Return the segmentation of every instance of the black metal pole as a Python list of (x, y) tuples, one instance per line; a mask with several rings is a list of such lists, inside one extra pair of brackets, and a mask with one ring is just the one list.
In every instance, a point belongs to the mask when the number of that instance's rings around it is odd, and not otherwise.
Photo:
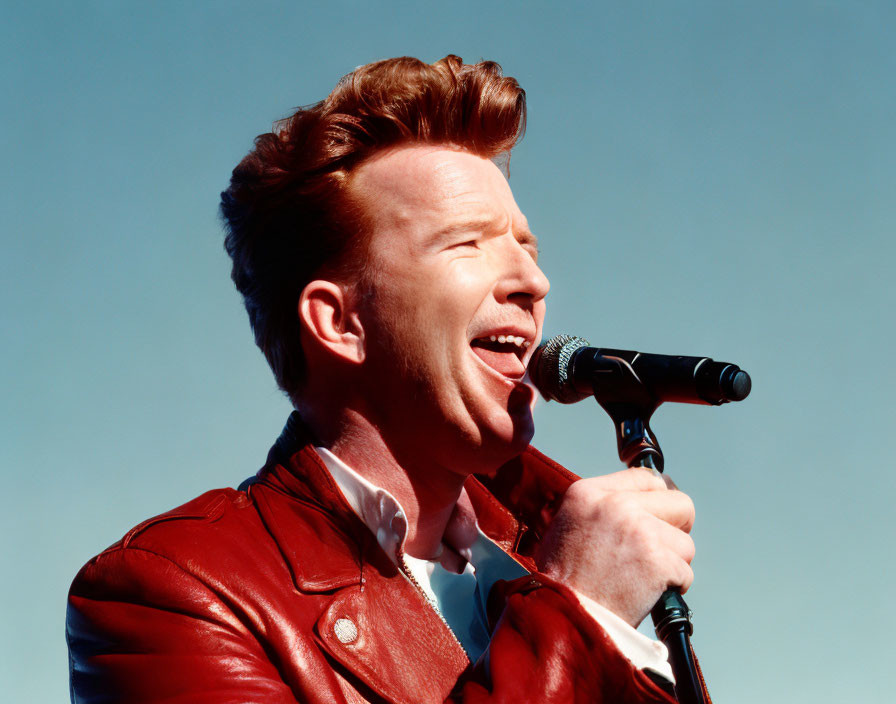
[[(667, 647), (669, 654), (669, 660), (675, 680), (674, 688), (676, 697), (681, 704), (710, 704), (708, 697), (704, 697), (704, 686), (690, 642), (693, 627), (690, 620), (691, 613), (680, 593), (675, 589), (665, 591), (651, 611), (651, 615), (657, 636)], [(656, 472), (652, 454), (644, 453), (629, 466), (640, 467)]]

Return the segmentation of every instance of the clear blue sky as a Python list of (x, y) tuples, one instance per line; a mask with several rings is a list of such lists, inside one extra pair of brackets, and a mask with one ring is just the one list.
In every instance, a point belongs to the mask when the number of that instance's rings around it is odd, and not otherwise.
[[(891, 2), (378, 3), (337, 1), (328, 3), (162, 2), (6, 3), (0, 28), (3, 181), (0, 274), (3, 481), (0, 675), (8, 701), (53, 702), (68, 697), (63, 625), (66, 588), (80, 565), (139, 521), (216, 486), (234, 485), (259, 468), (288, 411), (251, 336), (229, 273), (216, 212), (218, 194), (254, 137), (296, 106), (322, 99), (339, 77), (361, 63), (403, 53), (434, 61), (448, 53), (498, 60), (529, 92), (530, 130), (511, 162), (511, 185), (542, 244), (544, 268), (552, 281), (547, 330), (584, 335), (598, 345), (707, 356), (738, 363), (754, 376), (754, 393), (745, 403), (722, 408), (661, 407), (654, 421), (671, 475), (696, 499), (695, 642), (714, 697), (725, 704), (890, 700), (894, 629), (893, 507), (896, 491), (891, 453), (894, 331), (892, 266), (896, 217), (896, 13)], [(589, 401), (574, 407), (540, 406), (536, 445), (584, 475), (617, 469), (612, 428), (601, 410)]]

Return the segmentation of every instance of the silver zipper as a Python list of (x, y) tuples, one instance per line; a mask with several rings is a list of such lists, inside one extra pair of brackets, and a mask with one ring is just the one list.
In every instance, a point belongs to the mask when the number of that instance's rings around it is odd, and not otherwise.
[(450, 635), (464, 653), (468, 660), (470, 660), (469, 654), (456, 636), (439, 609), (430, 599), (411, 572), (405, 559), (404, 551), (398, 547), (398, 555), (405, 577), (413, 584), (425, 601), (434, 611), (445, 626)]

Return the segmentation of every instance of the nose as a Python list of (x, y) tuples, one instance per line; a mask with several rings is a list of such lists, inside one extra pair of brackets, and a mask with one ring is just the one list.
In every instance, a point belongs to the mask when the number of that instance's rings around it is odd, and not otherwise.
[(521, 304), (525, 301), (529, 304), (542, 300), (548, 293), (550, 286), (549, 281), (533, 257), (530, 249), (511, 237), (509, 251), (504, 254), (504, 265), (503, 275), (497, 286), (499, 296), (509, 301)]

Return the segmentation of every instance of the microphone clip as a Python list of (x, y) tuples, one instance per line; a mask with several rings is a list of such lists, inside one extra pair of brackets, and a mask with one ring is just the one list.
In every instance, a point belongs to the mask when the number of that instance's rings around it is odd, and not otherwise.
[(628, 361), (620, 357), (606, 354), (600, 356), (599, 363), (591, 368), (594, 398), (612, 419), (616, 433), (618, 454), (623, 463), (629, 467), (642, 466), (662, 472), (664, 467), (664, 457), (658, 441), (649, 424), (650, 418), (661, 403), (639, 377)]

